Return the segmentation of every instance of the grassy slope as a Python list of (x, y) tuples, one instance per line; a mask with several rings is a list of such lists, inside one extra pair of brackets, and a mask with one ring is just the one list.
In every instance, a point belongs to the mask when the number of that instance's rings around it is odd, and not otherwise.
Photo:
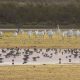
[(40, 65), (33, 67), (35, 66), (1, 66), (0, 69), (0, 80), (80, 80), (80, 65), (41, 65), (39, 66)]

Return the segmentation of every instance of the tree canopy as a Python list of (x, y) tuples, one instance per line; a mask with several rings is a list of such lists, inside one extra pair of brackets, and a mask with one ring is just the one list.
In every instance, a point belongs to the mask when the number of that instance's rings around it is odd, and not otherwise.
[(59, 24), (64, 25), (75, 24), (79, 25), (77, 24), (80, 24), (80, 4), (78, 3), (79, 4), (70, 3), (66, 5), (56, 4), (50, 5), (46, 3), (44, 4), (42, 3), (34, 5), (36, 4), (32, 3), (28, 4), (30, 3), (22, 3), (12, 2), (14, 3), (10, 2), (5, 2), (7, 3), (0, 3), (0, 23), (3, 24), (24, 24), (22, 25), (31, 24), (39, 24), (41, 23), (46, 24), (44, 23), (48, 24), (52, 24), (55, 25)]

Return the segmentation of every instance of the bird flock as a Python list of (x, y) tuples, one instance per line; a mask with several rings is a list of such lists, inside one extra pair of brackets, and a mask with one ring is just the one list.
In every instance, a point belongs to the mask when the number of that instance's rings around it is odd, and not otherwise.
[[(51, 29), (47, 30), (29, 30), (25, 31), (21, 29), (18, 33), (18, 31), (13, 32), (13, 36), (18, 36), (19, 32), (20, 33), (24, 35), (25, 32), (29, 37), (34, 34), (37, 36), (44, 36), (46, 34), (50, 37), (54, 36), (54, 35), (58, 34), (64, 37), (67, 36), (65, 37), (70, 37), (74, 36), (79, 37), (80, 35), (80, 30), (75, 30), (71, 29), (67, 30), (63, 30), (59, 29), (55, 30)], [(4, 34), (4, 32), (0, 31), (0, 36), (3, 36)]]
[(21, 48), (15, 47), (17, 48), (8, 48), (0, 49), (0, 65), (30, 65), (28, 64), (32, 65), (30, 64), (34, 65), (33, 64), (37, 65), (42, 64), (40, 65), (47, 64), (80, 64), (80, 49), (63, 49), (49, 48)]
[[(56, 48), (21, 48), (15, 47), (17, 48), (0, 48), (0, 65), (21, 65), (36, 64), (80, 64), (80, 49), (62, 49), (58, 48), (60, 49)], [(18, 36), (18, 34), (23, 34), (24, 36), (24, 33), (28, 34), (29, 38), (33, 35), (35, 34), (37, 36), (43, 36), (47, 34), (51, 39), (53, 37), (51, 36), (57, 35), (55, 34), (62, 35), (63, 37), (67, 36), (65, 37), (72, 37), (74, 36), (79, 37), (80, 35), (80, 31), (78, 30), (68, 29), (70, 30), (60, 30), (62, 29), (55, 30), (51, 29), (47, 30), (29, 30), (25, 31), (21, 29), (18, 33), (17, 31), (12, 32), (13, 34), (13, 36)], [(4, 34), (4, 32), (2, 31), (0, 31), (0, 36), (3, 36)]]

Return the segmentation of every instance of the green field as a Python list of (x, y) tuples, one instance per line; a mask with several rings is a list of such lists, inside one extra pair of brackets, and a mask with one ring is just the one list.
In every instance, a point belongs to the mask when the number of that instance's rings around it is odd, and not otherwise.
[(24, 65), (26, 66), (0, 66), (0, 80), (80, 80), (80, 65), (40, 65), (32, 66), (26, 65), (28, 66)]
[(20, 33), (16, 36), (14, 36), (12, 32), (4, 32), (3, 36), (0, 36), (0, 46), (1, 48), (16, 47), (34, 47), (49, 48), (80, 48), (80, 44), (79, 46), (80, 42), (80, 37), (74, 37), (76, 36), (70, 37), (63, 37), (60, 35), (56, 34), (53, 36), (51, 37), (53, 38), (49, 38), (47, 34), (45, 34), (43, 38), (43, 36), (35, 36), (35, 34), (31, 35), (31, 37), (28, 36), (27, 33), (22, 34)]

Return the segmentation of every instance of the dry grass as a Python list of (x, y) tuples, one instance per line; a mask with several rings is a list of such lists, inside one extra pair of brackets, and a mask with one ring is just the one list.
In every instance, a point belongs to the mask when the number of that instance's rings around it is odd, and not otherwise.
[(23, 66), (0, 66), (0, 80), (80, 80), (80, 65), (37, 65), (35, 66), (31, 65), (33, 66), (27, 65)]
[(3, 37), (0, 38), (0, 47), (17, 47), (15, 46), (20, 47), (33, 47), (34, 46), (44, 48), (50, 47), (49, 48), (51, 47), (56, 48), (80, 48), (80, 44), (79, 46), (80, 42), (80, 37), (73, 37), (69, 38), (65, 37), (64, 38), (60, 35), (57, 35), (57, 34), (51, 38), (48, 37), (48, 35), (45, 35), (44, 38), (40, 36), (35, 37), (35, 35), (32, 35), (29, 39), (29, 37), (26, 33), (22, 34), (20, 34), (17, 36), (15, 38), (11, 32), (5, 32), (3, 36)]

